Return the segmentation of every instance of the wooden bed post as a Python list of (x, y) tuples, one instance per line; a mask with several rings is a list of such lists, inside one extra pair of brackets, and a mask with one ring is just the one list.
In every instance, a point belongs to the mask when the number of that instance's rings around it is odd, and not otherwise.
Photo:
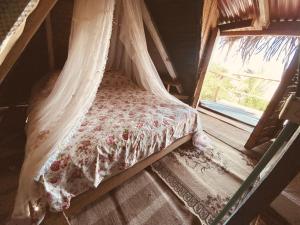
[(197, 107), (198, 107), (201, 91), (206, 73), (208, 68), (209, 64), (212, 54), (215, 44), (217, 38), (219, 34), (219, 30), (218, 28), (214, 28), (214, 29), (210, 31), (209, 40), (207, 45), (204, 51), (204, 53), (201, 60), (198, 72), (199, 73), (197, 82), (196, 87), (193, 98), (192, 107), (196, 108)]

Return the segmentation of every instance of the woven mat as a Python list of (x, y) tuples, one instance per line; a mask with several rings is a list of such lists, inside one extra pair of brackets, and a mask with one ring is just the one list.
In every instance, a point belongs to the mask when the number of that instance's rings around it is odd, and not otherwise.
[(119, 187), (115, 189), (101, 198), (94, 204), (90, 205), (74, 218), (71, 218), (71, 225), (77, 225), (142, 225), (201, 225), (197, 217), (192, 214), (172, 192), (158, 177), (156, 174), (151, 171), (144, 170), (129, 180)]
[(152, 168), (159, 176), (184, 203), (189, 210), (199, 218), (202, 224), (210, 224), (215, 217), (220, 211), (239, 187), (243, 181), (253, 169), (256, 162), (243, 154), (231, 148), (225, 146), (219, 140), (213, 140), (214, 148), (209, 150), (202, 151), (198, 151), (190, 144), (184, 146), (174, 151), (159, 161), (153, 164)]

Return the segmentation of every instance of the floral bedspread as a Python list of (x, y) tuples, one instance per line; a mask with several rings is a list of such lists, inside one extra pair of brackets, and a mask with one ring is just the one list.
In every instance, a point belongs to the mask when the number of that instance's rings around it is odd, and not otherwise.
[(177, 139), (200, 130), (200, 118), (198, 113), (182, 105), (173, 104), (163, 100), (150, 93), (139, 88), (127, 78), (116, 72), (109, 72), (105, 74), (94, 103), (78, 131), (72, 138), (67, 148), (61, 152), (49, 168), (44, 172), (39, 181), (45, 193), (45, 198), (52, 211), (60, 211), (69, 207), (71, 198), (93, 187), (97, 187), (104, 179), (125, 170), (146, 157), (164, 148), (169, 145)]

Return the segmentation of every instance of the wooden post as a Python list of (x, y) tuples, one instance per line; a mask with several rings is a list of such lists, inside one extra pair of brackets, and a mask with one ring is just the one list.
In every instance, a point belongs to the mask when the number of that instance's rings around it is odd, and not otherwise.
[(215, 44), (216, 40), (218, 36), (219, 32), (218, 28), (214, 28), (210, 33), (208, 44), (202, 58), (198, 71), (199, 75), (198, 76), (198, 80), (196, 86), (196, 88), (194, 94), (192, 105), (194, 108), (198, 107), (201, 91), (203, 84), (206, 72), (207, 72), (208, 67), (212, 54)]
[(243, 20), (235, 22), (222, 24), (218, 25), (218, 26), (220, 30), (220, 31), (235, 30), (233, 29), (248, 28), (253, 27), (254, 21), (253, 19), (249, 19), (247, 20)]
[(262, 36), (266, 35), (283, 36), (295, 36), (300, 37), (300, 31), (299, 26), (300, 28), (300, 22), (298, 21), (281, 21), (277, 22), (270, 22), (270, 23), (267, 29), (257, 30), (235, 30), (229, 31), (223, 30), (225, 31), (220, 32), (220, 36), (246, 36), (244, 35), (251, 36)]
[[(142, 1), (142, 12), (143, 20), (149, 32), (158, 51), (169, 74), (173, 80), (177, 79), (177, 74), (169, 58), (166, 48), (161, 39), (158, 31), (153, 21), (146, 5), (144, 1)], [(183, 90), (181, 85), (177, 86), (176, 87), (176, 88), (180, 94), (183, 93)]]
[(48, 61), (50, 70), (53, 71), (55, 70), (55, 61), (54, 52), (53, 39), (53, 35), (51, 19), (51, 13), (49, 13), (45, 20), (46, 36), (47, 41), (48, 57)]
[(264, 29), (268, 27), (270, 23), (270, 18), (269, 5), (269, 1), (263, 0), (258, 0), (259, 6), (259, 10), (260, 14), (258, 22), (260, 23), (258, 25), (260, 29)]
[(46, 17), (47, 15), (54, 6), (56, 4), (57, 0), (40, 0), (40, 1), (37, 7), (31, 14), (28, 18), (23, 32), (21, 36), (14, 45), (10, 51), (7, 55), (0, 67), (0, 85), (4, 79), (21, 54), (24, 50), (27, 45), (42, 23)]

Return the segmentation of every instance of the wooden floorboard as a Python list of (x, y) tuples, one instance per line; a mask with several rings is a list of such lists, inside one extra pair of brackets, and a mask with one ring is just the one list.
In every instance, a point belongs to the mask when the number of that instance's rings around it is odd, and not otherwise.
[(242, 152), (245, 154), (255, 157), (259, 157), (259, 156), (256, 152), (252, 151), (250, 151), (244, 148), (244, 145), (250, 135), (250, 132), (246, 131), (235, 126), (229, 124), (205, 114), (201, 114), (202, 122), (204, 131), (208, 133), (208, 134), (221, 141), (230, 146), (238, 151)]
[(205, 114), (226, 123), (230, 125), (241, 129), (249, 132), (250, 134), (253, 131), (254, 127), (244, 123), (228, 117), (221, 115), (219, 114), (221, 113), (212, 112), (214, 111), (209, 110), (199, 107), (197, 109), (201, 114)]
[[(216, 162), (216, 163), (222, 165), (224, 161), (225, 162), (230, 165), (230, 168), (223, 168), (225, 169), (234, 177), (240, 182), (243, 182), (252, 171), (252, 167), (248, 166), (249, 165), (256, 165), (257, 161), (257, 157), (251, 157), (238, 151), (225, 143), (208, 134), (208, 136), (212, 142), (213, 144), (214, 150), (218, 153), (216, 154), (221, 153), (221, 157), (220, 162)], [(226, 154), (222, 153), (226, 152)]]
[(212, 112), (208, 112), (207, 110), (202, 110), (201, 108), (200, 112), (204, 131), (240, 152), (241, 152), (252, 157), (260, 158), (269, 146), (271, 142), (266, 143), (259, 146), (251, 150), (247, 150), (244, 146), (250, 135), (253, 129), (252, 127), (242, 123), (219, 115)]
[(210, 116), (205, 114), (201, 114), (202, 121), (203, 127), (204, 130), (213, 136), (221, 140), (225, 143), (239, 150), (243, 150), (244, 149), (243, 145), (247, 140), (250, 134), (250, 132), (241, 129), (214, 118)]

